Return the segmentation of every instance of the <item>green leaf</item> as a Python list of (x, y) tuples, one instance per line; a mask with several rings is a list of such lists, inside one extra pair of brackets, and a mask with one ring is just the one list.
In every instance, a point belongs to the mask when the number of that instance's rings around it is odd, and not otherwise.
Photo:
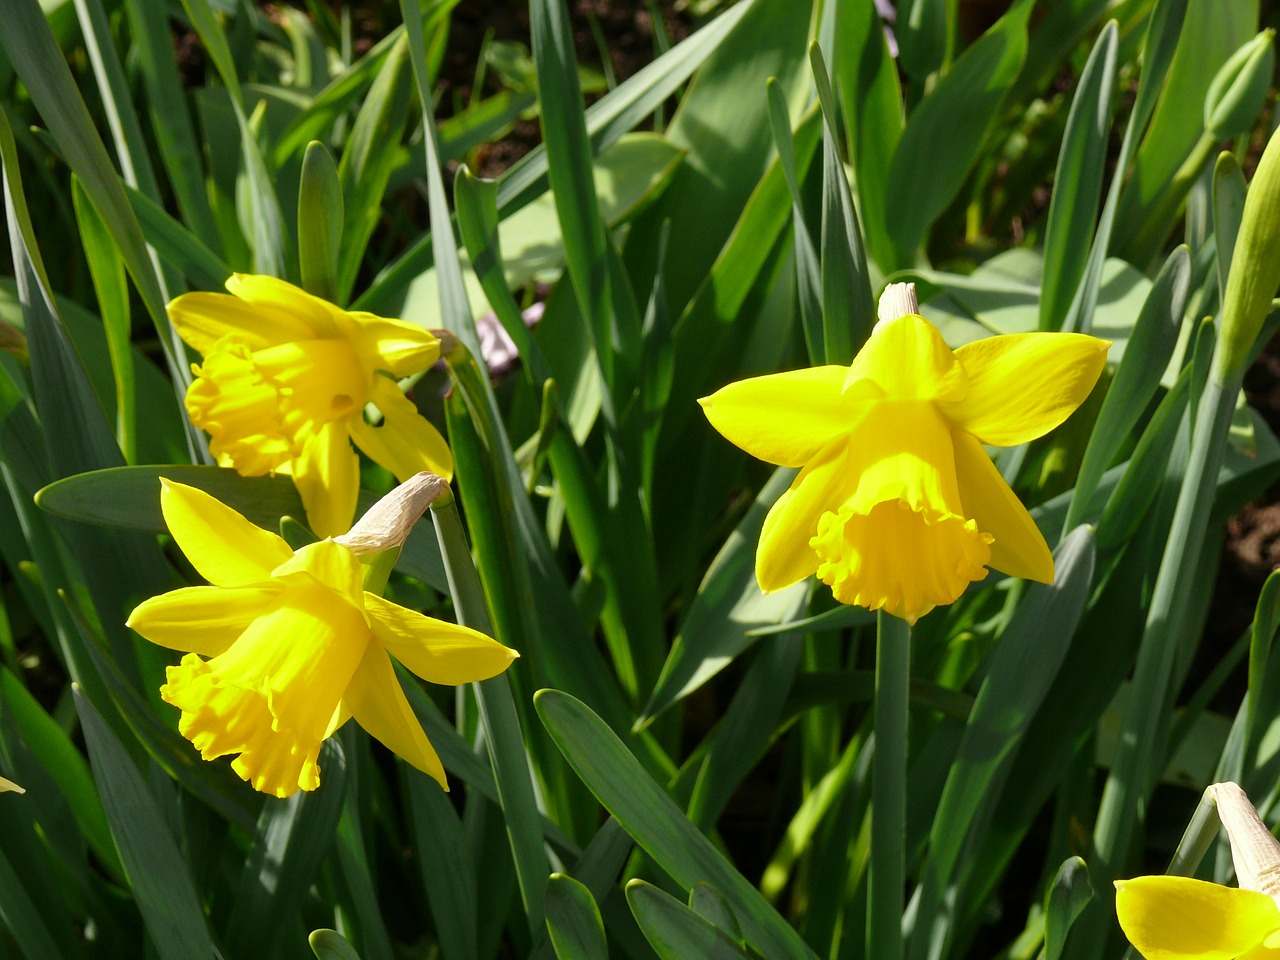
[(887, 222), (889, 170), (904, 126), (902, 100), (896, 62), (889, 52), (882, 23), (873, 3), (842, 3), (836, 5), (836, 33), (842, 40), (833, 61), (834, 80), (847, 122), (848, 152), (854, 169), (868, 249), (881, 269), (891, 269), (894, 259), (891, 236)]
[(897, 16), (894, 22), (894, 34), (899, 46), (899, 60), (905, 73), (918, 85), (923, 86), (928, 76), (936, 72), (943, 64), (947, 52), (948, 30), (948, 3), (944, 0), (905, 0), (897, 7)]
[(1243, 215), (1247, 186), (1238, 163), (1233, 154), (1224, 151), (1219, 156), (1213, 170), (1212, 197), (1213, 234), (1216, 259), (1218, 291), (1225, 291), (1232, 258)]
[(84, 694), (73, 687), (75, 704), (84, 732), (93, 771), (108, 820), (150, 940), (161, 960), (189, 960), (193, 957), (215, 957), (216, 953), (187, 864), (136, 765)]
[(128, 290), (124, 268), (109, 234), (77, 179), (72, 177), (72, 195), (81, 239), (89, 265), (99, 309), (105, 331), (115, 386), (117, 442), (126, 462), (134, 462), (136, 458), (136, 398), (132, 351), (130, 341), (131, 328)]
[(1069, 930), (1074, 922), (1093, 897), (1092, 885), (1087, 867), (1081, 857), (1073, 856), (1064, 861), (1059, 868), (1050, 888), (1045, 918), (1045, 937), (1044, 960), (1060, 960)]
[(776, 471), (708, 569), (677, 636), (658, 681), (634, 728), (643, 729), (664, 711), (694, 691), (727, 666), (757, 639), (755, 629), (795, 620), (803, 608), (808, 595), (808, 583), (798, 583), (784, 590), (765, 595), (756, 582), (754, 560), (759, 536), (766, 513), (791, 482), (795, 472), (785, 467)]
[(443, 956), (460, 960), (473, 960), (478, 956), (477, 937), (477, 901), (478, 883), (473, 848), (468, 845), (468, 837), (451, 800), (434, 780), (416, 770), (405, 773), (409, 789), (411, 823), (416, 851), (430, 851), (430, 856), (417, 856), (419, 871)]
[(1099, 203), (1108, 153), (1113, 100), (1115, 91), (1118, 31), (1114, 21), (1107, 23), (1094, 46), (1075, 91), (1057, 163), (1044, 241), (1044, 270), (1040, 303), (1039, 330), (1060, 330), (1084, 272)]
[(632, 880), (626, 887), (627, 900), (644, 935), (662, 960), (686, 960), (695, 956), (704, 960), (744, 960), (748, 956), (729, 936), (692, 910), (660, 889), (641, 880)]
[(227, 924), (227, 946), (231, 955), (272, 954), (291, 927), (333, 842), (344, 799), (347, 780), (347, 761), (338, 738), (330, 738), (322, 746), (320, 760), (324, 778), (320, 788), (312, 792), (299, 791), (285, 801), (269, 797), (262, 805), (252, 846), (245, 857)]
[[(530, 26), (537, 73), (542, 140), (547, 150), (548, 177), (562, 231), (567, 268), (585, 324), (582, 333), (594, 347), (603, 378), (614, 396), (627, 397), (632, 382), (615, 382), (614, 367), (629, 353), (634, 358), (639, 331), (622, 328), (611, 301), (605, 231), (596, 196), (592, 171), (592, 148), (583, 109), (573, 37), (564, 0), (533, 0), (530, 5)], [(616, 426), (617, 418), (607, 392), (604, 413), (607, 422)]]
[(966, 844), (978, 844), (997, 801), (1015, 749), (1040, 706), (1068, 652), (1092, 585), (1095, 551), (1093, 531), (1080, 526), (1063, 541), (1056, 554), (1053, 584), (1030, 584), (987, 664), (987, 673), (974, 704), (934, 818), (930, 841), (930, 856), (940, 890), (949, 882)]
[(810, 58), (824, 121), (823, 146), (823, 194), (821, 242), (822, 310), (823, 336), (827, 362), (844, 365), (851, 362), (859, 347), (870, 335), (876, 320), (876, 306), (857, 213), (839, 150), (840, 116), (820, 48), (816, 43), (810, 45)]
[(346, 939), (334, 930), (321, 928), (313, 931), (308, 938), (308, 943), (318, 960), (361, 960), (359, 955)]
[(252, 522), (266, 529), (276, 529), (282, 516), (304, 516), (301, 501), (289, 477), (243, 477), (230, 468), (182, 465), (121, 467), (87, 472), (68, 477), (44, 488), (36, 496), (37, 505), (55, 515), (69, 519), (152, 533), (162, 533), (167, 531), (160, 509), (160, 481), (162, 477), (199, 488), (235, 509)]
[(239, 132), (242, 169), (248, 193), (248, 234), (252, 239), (254, 269), (256, 273), (285, 278), (287, 262), (285, 254), (286, 240), (282, 215), (271, 177), (262, 156), (253, 125), (246, 110), (244, 95), (227, 37), (215, 18), (208, 0), (182, 0), (182, 5), (226, 88)]
[(1191, 270), (1191, 259), (1186, 247), (1180, 246), (1171, 253), (1145, 300), (1097, 418), (1077, 476), (1076, 490), (1064, 529), (1069, 529), (1086, 520), (1085, 510), (1104, 471), (1117, 455), (1157, 391), (1176, 344), (1186, 306)]
[(772, 133), (780, 164), (791, 195), (794, 258), (801, 323), (810, 364), (816, 366), (826, 363), (824, 328), (822, 275), (820, 259), (805, 217), (803, 192), (798, 175), (788, 106), (782, 87), (776, 79), (770, 78), (766, 86)]
[(931, 223), (960, 192), (966, 175), (976, 161), (991, 130), (999, 120), (1004, 97), (1022, 67), (1027, 47), (1027, 23), (1032, 3), (1020, 0), (989, 30), (960, 56), (910, 115), (889, 169), (887, 187), (891, 214), (887, 226), (896, 251), (894, 268), (910, 267)]
[(412, 98), (409, 56), (409, 36), (406, 32), (389, 51), (357, 115), (344, 147), (338, 171), (342, 187), (342, 207), (347, 218), (338, 248), (337, 295), (335, 302), (347, 303), (370, 238), (383, 215), (382, 201), (402, 136)]
[(811, 958), (815, 956), (793, 928), (767, 903), (756, 888), (738, 872), (698, 829), (691, 823), (611, 730), (582, 702), (557, 690), (543, 689), (535, 697), (535, 707), (556, 744), (597, 799), (649, 855), (686, 890), (699, 882), (707, 882), (721, 892), (737, 917), (747, 941), (769, 958)]
[[(104, 223), (111, 231), (122, 258), (171, 356), (181, 356), (179, 343), (171, 330), (165, 309), (166, 299), (124, 190), (41, 9), (36, 0), (16, 0), (6, 8), (6, 29), (0, 32), (0, 40), (71, 169), (77, 174)], [(175, 382), (185, 385), (190, 380), (184, 364), (170, 363)], [(6, 167), (16, 159), (12, 156), (5, 157)]]
[(604, 927), (596, 902), (589, 889), (577, 880), (560, 873), (552, 873), (548, 880), (547, 899), (547, 926), (556, 955), (561, 960), (608, 960), (608, 951)]
[(9, 670), (0, 668), (0, 706), (12, 720), (24, 743), (52, 779), (67, 802), (84, 838), (109, 873), (119, 882), (124, 874), (88, 764), (60, 726), (45, 711)]
[(298, 204), (298, 247), (301, 285), (307, 292), (336, 304), (345, 303), (345, 298), (339, 296), (339, 258), (344, 246), (344, 215), (343, 192), (338, 170), (324, 145), (315, 140), (307, 145), (301, 169)]

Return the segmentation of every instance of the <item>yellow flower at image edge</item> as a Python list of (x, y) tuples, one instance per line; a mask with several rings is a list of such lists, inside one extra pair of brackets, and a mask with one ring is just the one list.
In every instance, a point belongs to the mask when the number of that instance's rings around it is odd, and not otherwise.
[(1233, 888), (1189, 878), (1170, 876), (1145, 876), (1116, 882), (1116, 908), (1119, 922), (1128, 939), (1146, 960), (1280, 960), (1280, 907), (1269, 895), (1253, 890)]
[(127, 624), (152, 643), (186, 652), (179, 665), (169, 667), (161, 698), (182, 710), (179, 728), (207, 760), (234, 753), (233, 769), (259, 791), (284, 797), (319, 786), (318, 753), (323, 742), (352, 717), (376, 739), (447, 788), (443, 767), (415, 716), (394, 673), (391, 656), (425, 681), (453, 685), (485, 679), (503, 672), (518, 654), (476, 631), (426, 617), (363, 590), (361, 564), (351, 549), (327, 539), (294, 551), (282, 540), (198, 489), (163, 480), (162, 509), (171, 534), (199, 573), (213, 585), (182, 588), (143, 602), (132, 613)]
[[(440, 357), (440, 342), (425, 329), (402, 321), (341, 309), (273, 277), (234, 274), (226, 283), (230, 293), (194, 292), (179, 296), (168, 305), (169, 316), (183, 339), (204, 356), (185, 400), (193, 424), (209, 433), (211, 453), (249, 477), (285, 469), (292, 474), (313, 530), (320, 536), (336, 536), (348, 530), (355, 512), (359, 482), (358, 459), (351, 442), (403, 481), (423, 469), (449, 479), (453, 461), (444, 439), (401, 392), (395, 380), (425, 370)], [(382, 424), (376, 427), (365, 421), (365, 406), (372, 403), (382, 414)]]
[(760, 460), (803, 469), (766, 516), (757, 553), (756, 574), (762, 590), (775, 591), (816, 573), (840, 602), (882, 610), (912, 622), (938, 605), (952, 603), (970, 582), (984, 578), (987, 565), (1014, 576), (1051, 583), (1054, 562), (1042, 534), (988, 457), (982, 445), (1009, 446), (1027, 442), (1058, 426), (1085, 399), (1103, 369), (1108, 342), (1081, 334), (1035, 333), (995, 336), (951, 350), (933, 325), (919, 316), (909, 315), (879, 324), (850, 366), (823, 366), (735, 382), (700, 401), (711, 424), (728, 439)]

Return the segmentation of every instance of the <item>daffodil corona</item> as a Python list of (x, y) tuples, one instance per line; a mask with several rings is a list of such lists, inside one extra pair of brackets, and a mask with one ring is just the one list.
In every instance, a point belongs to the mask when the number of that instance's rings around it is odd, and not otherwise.
[(932, 324), (915, 314), (880, 322), (850, 366), (823, 366), (736, 382), (699, 401), (712, 425), (729, 440), (761, 460), (802, 470), (766, 516), (757, 553), (756, 572), (761, 588), (773, 592), (816, 572), (840, 602), (879, 609), (912, 622), (938, 605), (951, 603), (990, 566), (1012, 575), (1050, 583), (1054, 562), (1043, 536), (982, 447), (1022, 444), (1055, 428), (1085, 399), (1101, 372), (1109, 343), (1081, 334), (1033, 333), (990, 337), (952, 351)]
[(155, 644), (187, 652), (178, 665), (169, 667), (161, 698), (182, 710), (179, 728), (207, 760), (234, 753), (233, 769), (257, 790), (283, 798), (319, 786), (318, 756), (322, 742), (352, 717), (372, 736), (447, 788), (443, 767), (411, 709), (395, 675), (391, 656), (424, 680), (451, 685), (486, 679), (502, 672), (518, 654), (474, 630), (428, 618), (363, 590), (362, 564), (350, 548), (329, 538), (293, 551), (281, 538), (250, 523), (235, 511), (198, 489), (164, 480), (161, 499), (166, 524), (178, 545), (210, 585), (184, 588), (144, 601), (131, 614), (128, 625)]
[[(202, 292), (183, 294), (169, 304), (169, 315), (182, 338), (204, 356), (185, 400), (193, 424), (209, 433), (211, 453), (246, 476), (279, 471), (291, 472), (313, 530), (322, 537), (345, 533), (353, 520), (359, 484), (358, 459), (351, 442), (403, 481), (423, 469), (447, 478), (452, 474), (452, 459), (444, 439), (398, 388), (396, 380), (426, 369), (440, 357), (440, 344), (434, 335), (416, 325), (339, 308), (276, 278), (235, 274), (227, 282), (229, 294)], [(371, 404), (383, 414), (380, 426), (365, 421), (365, 407)]]

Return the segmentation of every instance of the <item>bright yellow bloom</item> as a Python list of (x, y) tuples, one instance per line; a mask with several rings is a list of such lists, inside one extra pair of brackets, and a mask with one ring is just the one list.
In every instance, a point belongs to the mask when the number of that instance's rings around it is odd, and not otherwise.
[(937, 605), (953, 602), (970, 582), (984, 578), (988, 564), (1010, 575), (1051, 583), (1054, 563), (1043, 536), (987, 456), (982, 444), (1004, 446), (1025, 443), (1058, 426), (1086, 397), (1102, 371), (1109, 343), (1081, 334), (1035, 333), (990, 337), (952, 351), (929, 321), (909, 314), (879, 325), (849, 367), (823, 366), (735, 382), (700, 401), (712, 425), (730, 441), (764, 461), (803, 469), (766, 516), (757, 553), (756, 574), (762, 590), (777, 591), (814, 573), (832, 588), (837, 601), (885, 611), (912, 622)]
[(1148, 960), (1280, 960), (1280, 907), (1270, 896), (1254, 890), (1234, 888), (1184, 877), (1168, 876), (1145, 876), (1117, 882), (1116, 911), (1121, 926), (1133, 946)]
[[(339, 308), (276, 278), (235, 274), (226, 283), (230, 294), (195, 292), (177, 297), (167, 309), (180, 336), (205, 357), (185, 398), (192, 423), (209, 433), (211, 453), (249, 477), (282, 470), (292, 473), (313, 530), (320, 536), (337, 536), (348, 530), (354, 515), (359, 484), (358, 459), (351, 442), (403, 481), (423, 469), (449, 479), (453, 461), (444, 439), (400, 390), (395, 380), (424, 370), (439, 358), (440, 342), (423, 328), (405, 322)], [(365, 407), (372, 404), (382, 413), (382, 424), (376, 427), (365, 421)]]
[(444, 770), (397, 681), (389, 654), (418, 676), (435, 683), (455, 685), (489, 678), (502, 672), (518, 654), (472, 629), (437, 621), (363, 590), (361, 563), (349, 548), (329, 539), (293, 551), (280, 537), (258, 527), (202, 490), (163, 480), (162, 508), (170, 533), (199, 573), (213, 585), (179, 589), (143, 602), (132, 613), (127, 624), (151, 642), (187, 653), (178, 666), (169, 667), (161, 696), (182, 711), (179, 728), (207, 760), (234, 753), (233, 769), (259, 791), (283, 797), (319, 786), (317, 758), (322, 742), (352, 717), (370, 734), (447, 789)]

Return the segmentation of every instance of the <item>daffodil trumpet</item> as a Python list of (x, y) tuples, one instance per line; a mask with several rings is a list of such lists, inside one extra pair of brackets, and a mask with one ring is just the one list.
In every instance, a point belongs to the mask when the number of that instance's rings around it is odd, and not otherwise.
[(476, 630), (426, 617), (365, 589), (362, 560), (398, 548), (431, 491), (439, 491), (439, 478), (417, 477), (409, 492), (401, 491), (343, 540), (328, 538), (293, 551), (279, 536), (256, 526), (202, 490), (162, 479), (161, 506), (172, 538), (210, 585), (184, 588), (145, 601), (132, 612), (127, 624), (148, 640), (185, 653), (178, 665), (167, 668), (161, 698), (180, 709), (179, 729), (207, 760), (233, 754), (232, 769), (257, 790), (282, 798), (320, 785), (320, 745), (352, 717), (373, 737), (448, 789), (444, 769), (395, 677), (392, 658), (428, 682), (457, 685), (500, 675), (518, 654)]
[(1237, 784), (1228, 782), (1211, 785), (1205, 795), (1215, 803), (1220, 820), (1229, 837), (1238, 888), (1180, 876), (1144, 876), (1115, 882), (1117, 920), (1128, 939), (1146, 960), (1275, 960), (1280, 957), (1280, 845)]
[(779, 590), (814, 573), (831, 587), (837, 601), (887, 612), (913, 623), (936, 606), (954, 602), (969, 583), (985, 578), (988, 567), (1043, 583), (1053, 581), (1053, 558), (1042, 534), (983, 448), (1024, 444), (1057, 427), (1084, 401), (1102, 371), (1109, 343), (1084, 334), (1032, 333), (995, 336), (951, 349), (934, 326), (915, 312), (897, 316), (891, 304), (849, 367), (828, 365), (734, 382), (700, 401), (713, 428), (755, 457), (801, 471), (765, 518), (756, 558), (756, 578), (765, 592)]
[[(335, 536), (348, 530), (354, 516), (359, 484), (359, 462), (353, 444), (402, 481), (423, 470), (451, 478), (453, 462), (445, 440), (401, 390), (397, 381), (422, 373), (441, 356), (442, 340), (420, 326), (359, 311), (346, 311), (275, 277), (234, 274), (226, 283), (229, 293), (193, 292), (177, 297), (167, 309), (181, 338), (203, 356), (184, 400), (192, 422), (210, 435), (210, 451), (218, 461), (249, 477), (282, 471), (291, 474), (306, 509), (308, 523), (319, 536)], [(369, 407), (377, 410), (376, 424), (365, 417)]]

